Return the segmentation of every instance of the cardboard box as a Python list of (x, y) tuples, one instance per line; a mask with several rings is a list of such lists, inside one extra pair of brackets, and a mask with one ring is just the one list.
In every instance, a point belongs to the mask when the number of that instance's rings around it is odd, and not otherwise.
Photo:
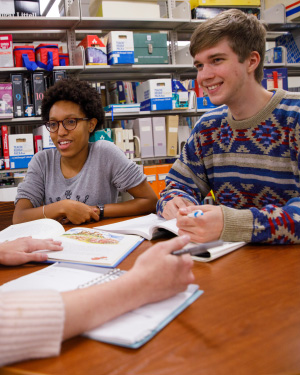
[(168, 64), (169, 62), (167, 44), (167, 34), (161, 33), (133, 33), (134, 43), (134, 64)]
[(54, 148), (55, 148), (55, 146), (51, 138), (50, 133), (45, 126), (45, 124), (34, 129), (33, 130), (33, 135), (41, 135), (42, 137), (42, 145), (43, 149)]
[[(228, 8), (211, 7), (199, 6), (193, 9), (192, 10), (192, 19), (208, 19), (212, 18), (216, 16), (220, 13), (226, 10), (228, 10)], [(258, 18), (260, 18), (260, 9), (258, 8), (241, 8), (239, 9), (245, 13), (254, 15)]]
[[(265, 0), (265, 9), (270, 11), (273, 7), (272, 11), (278, 11), (282, 12), (280, 8), (277, 8), (279, 4), (278, 3), (282, 4), (284, 8), (285, 17), (285, 21), (290, 22), (298, 22), (300, 19), (300, 5), (298, 1), (292, 0), (281, 0), (279, 3), (278, 0)], [(275, 22), (271, 20), (272, 23)]]
[(165, 117), (153, 117), (152, 120), (153, 140), (154, 156), (157, 157), (162, 156), (166, 156), (166, 130)]
[(271, 68), (269, 69), (264, 69), (264, 77), (262, 81), (262, 84), (265, 89), (270, 90), (277, 88), (282, 88), (280, 89), (288, 90), (288, 73), (287, 68)]
[(123, 129), (121, 128), (113, 128), (112, 131), (113, 136), (113, 140), (116, 146), (123, 150)]
[(15, 16), (19, 16), (21, 17), (28, 16), (37, 17), (35, 16), (40, 16), (40, 9), (39, 0), (16, 0), (14, 1), (15, 9)]
[(232, 7), (239, 6), (260, 6), (260, 0), (190, 0), (191, 9), (192, 9), (199, 6), (234, 6)]
[(176, 64), (190, 64), (192, 67), (194, 63), (192, 56), (190, 54), (189, 49), (190, 45), (188, 43), (188, 45), (182, 48), (175, 52), (175, 58)]
[(12, 118), (13, 116), (13, 103), (12, 84), (10, 83), (0, 83), (0, 118)]
[(12, 87), (13, 103), (13, 114), (15, 118), (20, 117), (24, 117), (24, 92), (23, 79), (23, 75), (21, 74), (11, 74)]
[(14, 16), (15, 12), (15, 9), (14, 0), (1, 0), (1, 4), (0, 17), (6, 16)]
[[(112, 136), (111, 129), (106, 129), (104, 130), (99, 130), (95, 131), (91, 136), (90, 135), (89, 142), (95, 142), (99, 140), (106, 140), (112, 142), (113, 142)], [(108, 132), (109, 130), (109, 134)]]
[(12, 35), (10, 34), (0, 34), (0, 67), (14, 67), (13, 52), (13, 46)]
[(177, 155), (178, 141), (178, 133), (179, 117), (177, 116), (167, 116), (166, 119), (166, 124), (167, 152), (167, 156), (175, 156)]
[(34, 155), (33, 136), (32, 134), (11, 134), (7, 137), (9, 137), (9, 151), (10, 167), (11, 169), (22, 168), (27, 168), (30, 161)]
[(153, 147), (153, 138), (152, 123), (151, 118), (139, 118), (134, 120), (133, 125), (133, 129), (134, 135), (138, 137), (140, 141), (140, 150), (141, 158), (152, 157), (154, 156)]
[(133, 32), (129, 31), (111, 31), (107, 36), (107, 51), (108, 65), (123, 64), (134, 64), (134, 51)]
[(172, 109), (172, 88), (171, 79), (153, 79), (144, 82), (137, 86), (137, 99), (140, 104), (141, 102), (141, 111), (170, 110)]
[(35, 116), (41, 116), (41, 108), (42, 100), (44, 96), (45, 87), (44, 82), (44, 74), (42, 73), (38, 73), (34, 72), (33, 74), (32, 72), (32, 91), (34, 108), (34, 112)]
[(111, 18), (113, 13), (113, 18), (130, 19), (156, 19), (160, 18), (160, 8), (156, 0), (126, 0), (128, 1), (120, 0), (91, 0), (90, 4), (89, 9), (90, 16), (104, 17)]
[(178, 148), (179, 148), (178, 152), (180, 155), (186, 142), (190, 135), (191, 131), (190, 127), (186, 125), (183, 125), (178, 127)]

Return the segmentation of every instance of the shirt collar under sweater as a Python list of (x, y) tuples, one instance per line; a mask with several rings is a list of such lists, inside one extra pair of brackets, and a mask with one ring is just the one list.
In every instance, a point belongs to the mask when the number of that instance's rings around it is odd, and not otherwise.
[(272, 96), (272, 97), (265, 107), (259, 112), (255, 115), (247, 119), (238, 121), (233, 118), (229, 108), (228, 109), (228, 122), (232, 129), (246, 129), (255, 126), (270, 117), (271, 114), (283, 98), (285, 95), (286, 91), (281, 89), (276, 89), (275, 95)]

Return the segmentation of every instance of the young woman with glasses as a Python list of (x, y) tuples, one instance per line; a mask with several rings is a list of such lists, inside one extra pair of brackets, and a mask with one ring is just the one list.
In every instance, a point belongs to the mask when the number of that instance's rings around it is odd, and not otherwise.
[[(56, 148), (41, 151), (35, 154), (29, 165), (25, 180), (18, 188), (13, 219), (13, 223), (18, 223), (43, 218), (51, 218), (66, 223), (80, 224), (94, 220), (98, 221), (105, 217), (117, 217), (144, 214), (154, 212), (157, 199), (155, 194), (147, 182), (138, 165), (127, 159), (123, 152), (111, 142), (101, 140), (94, 143), (89, 143), (89, 137), (94, 131), (102, 128), (104, 123), (104, 114), (99, 93), (87, 82), (71, 79), (65, 79), (58, 82), (46, 91), (42, 105), (42, 117)], [(117, 203), (118, 191), (129, 192), (134, 198), (125, 202)]]

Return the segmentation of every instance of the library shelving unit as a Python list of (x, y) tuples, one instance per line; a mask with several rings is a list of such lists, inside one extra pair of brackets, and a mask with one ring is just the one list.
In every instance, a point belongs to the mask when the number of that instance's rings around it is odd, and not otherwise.
[[(54, 70), (65, 70), (68, 75), (73, 75), (85, 80), (91, 80), (101, 82), (106, 82), (120, 80), (130, 80), (141, 81), (155, 78), (196, 79), (196, 72), (191, 61), (185, 64), (176, 64), (176, 53), (179, 40), (189, 41), (192, 32), (203, 20), (192, 20), (189, 2), (178, 2), (171, 0), (165, 0), (166, 17), (157, 19), (134, 19), (136, 20), (95, 17), (87, 17), (83, 16), (81, 0), (65, 0), (65, 16), (59, 17), (0, 17), (0, 34), (12, 34), (14, 43), (35, 44), (42, 42), (53, 42), (64, 46), (70, 57), (70, 66), (60, 67), (55, 67)], [(113, 30), (155, 32), (160, 31), (168, 34), (169, 48), (169, 64), (155, 65), (90, 66), (86, 65), (83, 51), (76, 49), (77, 44), (88, 34), (95, 34), (102, 36)], [(179, 118), (198, 116), (205, 111), (196, 109), (192, 110), (157, 111), (134, 113), (120, 113), (114, 114), (114, 119), (128, 119), (140, 117), (179, 115)], [(40, 117), (26, 117), (24, 118), (0, 119), (0, 125), (5, 124), (21, 130), (15, 132), (23, 132), (25, 126), (27, 131), (43, 123)], [(0, 81), (8, 81), (11, 73), (27, 73), (27, 68), (0, 68)], [(288, 68), (291, 75), (300, 75), (300, 64), (288, 64)], [(15, 172), (15, 170), (0, 170), (0, 176), (9, 172)], [(106, 119), (111, 119), (111, 114), (106, 114)]]

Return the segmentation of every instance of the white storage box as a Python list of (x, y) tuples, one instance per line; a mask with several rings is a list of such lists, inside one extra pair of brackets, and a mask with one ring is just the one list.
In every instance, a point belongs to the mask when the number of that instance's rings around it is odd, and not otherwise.
[(89, 12), (91, 17), (97, 16), (102, 17), (111, 18), (111, 17), (125, 19), (155, 19), (160, 18), (160, 8), (156, 0), (122, 0), (91, 0), (89, 8)]
[(137, 86), (137, 100), (141, 105), (141, 111), (145, 111), (166, 110), (172, 110), (172, 88), (171, 79), (153, 79), (144, 82)]
[(9, 137), (9, 149), (10, 167), (11, 169), (20, 168), (27, 168), (29, 163), (32, 158), (34, 154), (33, 141), (33, 134), (11, 134), (7, 137)]
[(134, 64), (134, 49), (133, 32), (129, 31), (111, 31), (107, 36), (107, 51), (108, 65), (123, 64)]

